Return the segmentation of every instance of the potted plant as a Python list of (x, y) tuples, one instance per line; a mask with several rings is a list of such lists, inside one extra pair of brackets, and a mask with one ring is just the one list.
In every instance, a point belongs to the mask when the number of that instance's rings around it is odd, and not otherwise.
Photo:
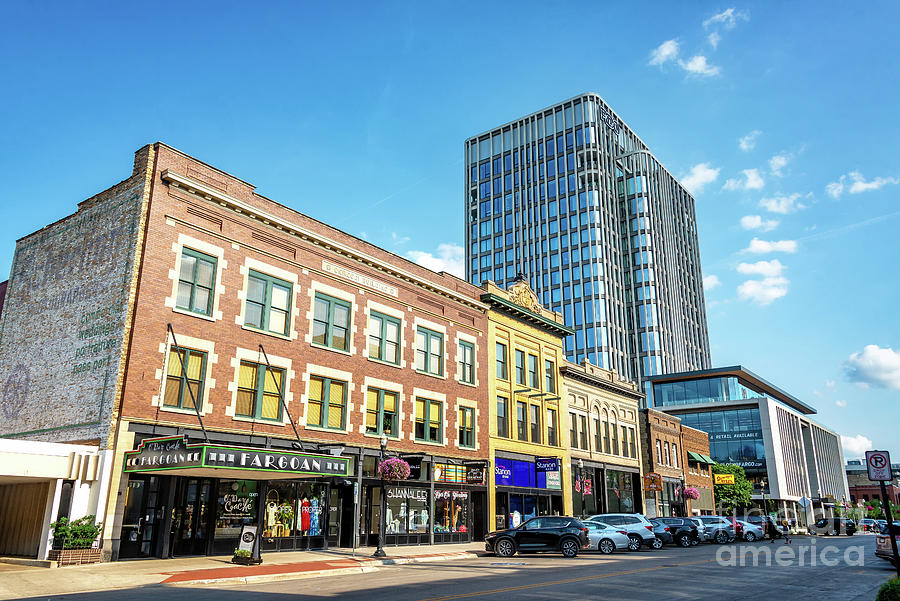
[(694, 487), (689, 486), (684, 488), (682, 492), (683, 497), (686, 499), (698, 500), (700, 498), (700, 494), (698, 489)]
[(379, 477), (386, 481), (396, 481), (405, 480), (409, 477), (411, 472), (409, 463), (402, 459), (397, 457), (391, 457), (381, 462), (378, 467), (378, 473)]
[(101, 558), (101, 550), (95, 545), (102, 525), (95, 522), (95, 515), (89, 515), (73, 520), (63, 517), (50, 525), (53, 530), (53, 548), (49, 551), (48, 560), (57, 562), (57, 566), (74, 565), (99, 562)]
[(232, 563), (243, 565), (252, 565), (262, 563), (261, 559), (254, 559), (250, 550), (235, 548)]

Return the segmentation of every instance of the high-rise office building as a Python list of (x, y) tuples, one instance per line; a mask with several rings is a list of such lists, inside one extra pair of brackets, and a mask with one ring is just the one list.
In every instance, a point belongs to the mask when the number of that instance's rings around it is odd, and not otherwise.
[(523, 272), (545, 306), (561, 313), (576, 332), (565, 340), (565, 353), (571, 361), (586, 359), (597, 366), (615, 370), (624, 378), (643, 382), (651, 375), (709, 368), (710, 356), (693, 196), (667, 171), (646, 145), (598, 95), (585, 93), (474, 136), (465, 141), (465, 188), (466, 276), (475, 284), (490, 279), (503, 286)]

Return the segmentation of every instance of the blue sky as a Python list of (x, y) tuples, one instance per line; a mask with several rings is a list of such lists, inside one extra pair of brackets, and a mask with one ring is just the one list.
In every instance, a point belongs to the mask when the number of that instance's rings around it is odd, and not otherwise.
[(871, 446), (890, 449), (900, 461), (897, 394), (900, 389), (900, 336), (897, 283), (900, 170), (897, 3), (662, 3), (635, 12), (628, 3), (294, 3), (173, 3), (161, 2), (135, 10), (123, 3), (57, 3), (7, 2), (0, 4), (0, 115), (0, 171), (3, 175), (0, 273), (8, 273), (16, 239), (71, 212), (77, 202), (128, 176), (134, 150), (158, 139), (257, 185), (258, 192), (429, 266), (462, 269), (462, 141), (472, 134), (587, 90), (599, 93), (696, 195), (713, 359), (715, 365), (742, 364), (818, 408), (818, 420), (844, 435), (849, 457)]

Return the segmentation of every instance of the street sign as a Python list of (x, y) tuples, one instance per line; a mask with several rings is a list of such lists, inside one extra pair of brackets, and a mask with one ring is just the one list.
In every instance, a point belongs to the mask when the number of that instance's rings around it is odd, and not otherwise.
[(805, 496), (803, 496), (798, 500), (798, 504), (802, 507), (801, 508), (805, 509), (809, 507), (811, 503), (811, 500)]
[(644, 489), (647, 491), (663, 491), (662, 482), (662, 478), (660, 474), (651, 472), (644, 475)]
[(735, 484), (735, 478), (734, 474), (714, 474), (714, 484), (719, 485), (731, 485)]
[(871, 481), (891, 481), (892, 477), (889, 451), (866, 451), (866, 462), (868, 470), (868, 476)]

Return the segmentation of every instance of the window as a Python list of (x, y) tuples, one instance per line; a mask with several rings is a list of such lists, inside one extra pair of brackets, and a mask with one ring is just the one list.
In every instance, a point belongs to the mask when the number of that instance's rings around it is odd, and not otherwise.
[(517, 404), (517, 439), (523, 441), (528, 441), (527, 422), (527, 403), (519, 401)]
[(556, 409), (547, 409), (548, 445), (554, 446), (558, 446), (557, 433), (557, 424)]
[(508, 379), (507, 348), (505, 344), (497, 343), (496, 346), (496, 378), (504, 380)]
[(313, 335), (312, 340), (314, 344), (323, 346), (338, 350), (349, 351), (350, 316), (351, 308), (350, 303), (321, 294), (316, 294), (314, 302)]
[(593, 421), (594, 421), (595, 434), (594, 438), (595, 446), (595, 450), (598, 452), (602, 452), (602, 443), (601, 424), (600, 419), (595, 417)]
[[(179, 352), (173, 347), (170, 351), (167, 369), (167, 375), (165, 393), (163, 403), (164, 407), (170, 407), (195, 410), (194, 400), (202, 408), (202, 385), (205, 371), (206, 353), (190, 349), (182, 348)], [(194, 401), (192, 401), (192, 392)]]
[(310, 390), (307, 415), (307, 425), (331, 429), (345, 430), (345, 416), (347, 383), (339, 380), (312, 376), (310, 380)]
[(672, 463), (673, 467), (679, 467), (678, 456), (678, 449), (677, 445), (673, 443), (672, 446)]
[(656, 451), (656, 460), (658, 464), (663, 464), (662, 447), (661, 442), (658, 438), (655, 443)]
[(236, 407), (235, 414), (239, 416), (262, 419), (281, 420), (282, 402), (282, 397), (284, 390), (284, 370), (279, 368), (270, 368), (266, 365), (243, 361), (240, 365)]
[(531, 405), (530, 423), (531, 437), (532, 442), (540, 444), (541, 442), (541, 436), (540, 417), (541, 407), (538, 405)]
[(503, 397), (497, 397), (497, 436), (507, 438), (509, 437), (508, 415), (508, 400)]
[(474, 429), (474, 416), (475, 410), (471, 407), (459, 407), (458, 423), (459, 439), (458, 443), (460, 447), (475, 448)]
[(442, 403), (438, 401), (416, 398), (415, 429), (415, 436), (416, 440), (441, 443), (442, 439)]
[(516, 384), (525, 385), (525, 355), (524, 351), (516, 349), (515, 354)]
[(538, 372), (538, 357), (535, 355), (528, 355), (528, 364), (529, 386), (535, 389), (539, 389), (540, 386)]
[(545, 360), (545, 392), (552, 394), (556, 394), (555, 379), (555, 365), (553, 361)]
[(603, 422), (604, 434), (604, 452), (609, 455), (611, 450), (610, 447), (610, 439), (609, 424), (608, 420)]
[(401, 325), (398, 319), (375, 312), (370, 313), (369, 322), (368, 357), (394, 364), (399, 364), (400, 356), (400, 337)]
[(570, 413), (570, 447), (577, 448), (578, 444), (577, 435), (577, 421), (575, 413)]
[(290, 322), (291, 283), (253, 271), (248, 275), (248, 288), (245, 309), (245, 325), (257, 329), (282, 335), (287, 335)]
[(419, 327), (417, 331), (416, 359), (415, 368), (419, 371), (430, 374), (439, 376), (443, 376), (443, 334), (425, 328)]
[(474, 384), (474, 346), (471, 342), (459, 341), (459, 365), (460, 381), (464, 383)]
[(587, 420), (586, 416), (580, 416), (580, 443), (579, 448), (587, 450), (588, 449), (587, 434)]
[(176, 304), (178, 308), (208, 316), (212, 314), (216, 268), (216, 261), (214, 257), (185, 248), (182, 251), (179, 279), (177, 291)]
[(629, 428), (629, 442), (631, 457), (636, 458), (635, 428)]
[(664, 442), (665, 461), (665, 465), (671, 465), (671, 460), (670, 447), (668, 442)]
[(620, 426), (621, 430), (621, 454), (626, 457), (630, 456), (629, 455), (627, 443), (628, 439), (628, 431), (625, 425)]
[(389, 437), (397, 437), (399, 433), (397, 422), (397, 415), (398, 397), (397, 393), (376, 388), (368, 388), (367, 394), (366, 417), (366, 433), (379, 435), (383, 434)]
[(611, 453), (615, 455), (619, 455), (620, 451), (619, 449), (617, 428), (615, 423), (610, 424), (611, 444)]

